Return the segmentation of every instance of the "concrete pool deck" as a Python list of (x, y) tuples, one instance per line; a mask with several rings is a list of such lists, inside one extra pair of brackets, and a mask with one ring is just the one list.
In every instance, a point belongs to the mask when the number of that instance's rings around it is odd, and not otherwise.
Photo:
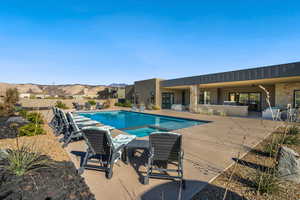
[[(174, 131), (183, 134), (184, 164), (184, 177), (187, 182), (186, 188), (182, 193), (182, 199), (190, 199), (208, 183), (228, 167), (234, 163), (233, 159), (244, 154), (270, 134), (275, 127), (279, 125), (279, 122), (264, 120), (245, 118), (215, 116), (195, 114), (186, 112), (179, 112), (164, 110), (158, 111), (147, 111), (144, 113), (149, 113), (200, 120), (211, 121), (211, 123), (203, 124)], [(176, 199), (178, 191), (178, 183), (166, 180), (150, 179), (149, 185), (142, 185), (141, 180), (145, 171), (143, 155), (143, 152), (138, 152), (128, 165), (119, 160), (115, 165), (113, 172), (113, 176), (111, 180), (106, 179), (104, 172), (93, 170), (85, 170), (83, 176), (91, 190), (95, 195), (97, 199), (107, 199), (111, 200), (120, 199)], [(83, 141), (70, 143), (66, 149), (75, 165), (79, 167), (81, 158), (84, 154), (86, 147)], [(113, 134), (118, 134), (123, 132), (114, 129)], [(145, 136), (143, 139), (149, 139)]]

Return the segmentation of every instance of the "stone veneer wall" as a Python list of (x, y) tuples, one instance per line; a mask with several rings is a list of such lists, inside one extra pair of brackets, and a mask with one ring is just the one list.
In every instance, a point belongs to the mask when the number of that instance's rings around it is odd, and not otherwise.
[(138, 103), (147, 105), (150, 103), (151, 97), (151, 92), (155, 93), (154, 94), (154, 104), (159, 105), (160, 105), (160, 90), (159, 92), (160, 84), (160, 79), (147, 79), (149, 80), (136, 81), (134, 84), (134, 91), (138, 96)]
[(300, 90), (300, 82), (296, 82), (292, 83), (281, 83), (275, 84), (275, 102), (276, 106), (282, 107), (286, 107), (288, 105), (286, 104), (291, 104), (293, 107), (294, 95), (294, 91), (296, 90)]

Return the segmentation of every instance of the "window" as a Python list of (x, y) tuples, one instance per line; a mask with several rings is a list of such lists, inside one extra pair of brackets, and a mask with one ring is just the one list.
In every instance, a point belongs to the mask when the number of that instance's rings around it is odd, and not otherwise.
[(200, 91), (199, 96), (199, 104), (210, 104), (211, 102), (211, 93), (208, 91)]
[(299, 108), (300, 106), (300, 90), (295, 90), (294, 93), (294, 107)]

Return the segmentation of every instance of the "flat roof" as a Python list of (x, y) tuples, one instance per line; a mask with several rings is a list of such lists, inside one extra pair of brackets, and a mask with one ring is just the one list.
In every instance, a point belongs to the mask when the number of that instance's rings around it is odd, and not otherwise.
[(229, 82), (240, 81), (257, 80), (261, 79), (280, 78), (285, 77), (300, 76), (300, 62), (294, 62), (292, 63), (282, 64), (276, 65), (259, 67), (241, 70), (218, 73), (203, 75), (195, 76), (180, 78), (165, 80), (161, 81), (161, 87), (170, 87), (188, 85), (207, 84), (212, 83)]

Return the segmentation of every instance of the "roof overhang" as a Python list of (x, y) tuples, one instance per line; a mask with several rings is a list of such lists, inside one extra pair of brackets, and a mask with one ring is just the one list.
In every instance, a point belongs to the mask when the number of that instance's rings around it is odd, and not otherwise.
[[(283, 83), (296, 82), (300, 82), (300, 76), (296, 76), (292, 77), (278, 78), (267, 79), (253, 80), (243, 81), (225, 82), (217, 83), (201, 84), (197, 84), (199, 87), (204, 88), (214, 88), (219, 87), (217, 88), (228, 87), (235, 87), (246, 86), (265, 85), (273, 85), (277, 83)], [(186, 85), (182, 86), (164, 87), (161, 88), (168, 89), (188, 89), (188, 88), (193, 85)]]
[(245, 81), (249, 83), (254, 82), (261, 82), (270, 80), (275, 79), (285, 79), (287, 80), (294, 77), (300, 76), (300, 62), (295, 62), (297, 63), (292, 63), (263, 67), (249, 69), (233, 71), (213, 74), (204, 75), (188, 77), (168, 80), (161, 81), (160, 85), (164, 88), (177, 88), (185, 86), (194, 85), (209, 85), (213, 84), (220, 85), (236, 83), (241, 83)]

